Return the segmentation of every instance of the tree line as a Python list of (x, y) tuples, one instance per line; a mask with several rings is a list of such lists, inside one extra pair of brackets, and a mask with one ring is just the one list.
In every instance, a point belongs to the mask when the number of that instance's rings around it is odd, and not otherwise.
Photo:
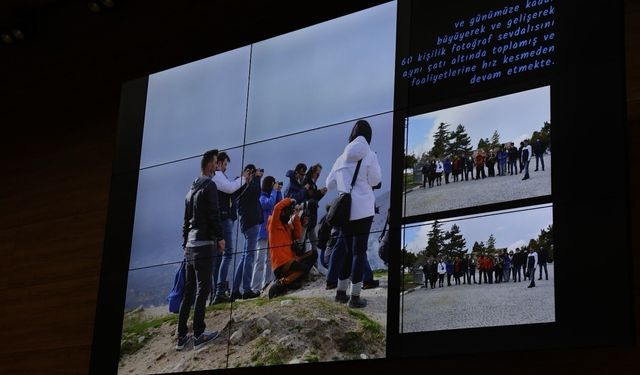
[[(417, 253), (410, 252), (406, 248), (402, 250), (402, 266), (412, 269), (417, 265), (422, 265), (429, 259), (449, 257), (450, 258), (457, 257), (461, 258), (468, 253), (467, 243), (460, 230), (458, 224), (453, 224), (448, 231), (442, 230), (442, 224), (436, 219), (427, 235), (427, 243), (426, 247)], [(546, 248), (549, 255), (549, 259), (553, 259), (553, 225), (551, 224), (546, 228), (541, 230), (537, 237), (530, 239), (528, 243), (520, 247), (521, 250), (538, 250), (542, 247)], [(493, 255), (497, 255), (503, 252), (505, 248), (496, 248), (496, 237), (491, 233), (486, 242), (482, 241), (475, 241), (471, 247), (471, 254), (476, 255), (484, 254)]]
[[(410, 154), (405, 154), (405, 168), (412, 168), (416, 165), (424, 164), (430, 159), (441, 159), (448, 156), (459, 155), (468, 155), (473, 149), (471, 139), (464, 126), (460, 124), (452, 131), (449, 130), (451, 124), (441, 122), (434, 136), (433, 148), (427, 152), (420, 155)], [(502, 144), (499, 132), (495, 129), (493, 134), (489, 137), (479, 139), (476, 149), (493, 150), (499, 148)], [(545, 121), (540, 130), (534, 131), (529, 139), (533, 142), (538, 139), (550, 149), (550, 122)]]

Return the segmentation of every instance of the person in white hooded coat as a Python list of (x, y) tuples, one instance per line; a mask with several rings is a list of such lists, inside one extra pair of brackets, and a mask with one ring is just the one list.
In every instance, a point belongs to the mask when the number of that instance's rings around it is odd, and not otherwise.
[[(349, 221), (340, 230), (345, 243), (347, 253), (340, 272), (335, 299), (339, 302), (348, 303), (350, 307), (360, 308), (366, 306), (366, 301), (360, 298), (360, 292), (362, 288), (364, 264), (366, 263), (368, 239), (375, 212), (375, 197), (373, 191), (373, 187), (379, 187), (381, 183), (381, 169), (376, 154), (371, 150), (370, 146), (372, 131), (368, 122), (364, 120), (358, 120), (353, 128), (349, 139), (349, 143), (335, 162), (326, 180), (326, 185), (329, 190), (336, 190), (340, 193), (346, 193), (351, 192), (351, 207)], [(351, 183), (359, 160), (362, 160), (355, 183), (352, 190)], [(349, 284), (351, 278), (351, 289), (350, 296), (346, 295)]]

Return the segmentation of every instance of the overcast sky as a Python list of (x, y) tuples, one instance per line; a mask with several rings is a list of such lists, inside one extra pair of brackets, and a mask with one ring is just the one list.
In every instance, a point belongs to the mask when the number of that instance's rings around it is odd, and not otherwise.
[(245, 123), (247, 143), (382, 113), (393, 110), (396, 15), (396, 2), (391, 2), (260, 42), (154, 74), (149, 77), (141, 158), (141, 168), (199, 155), (213, 145), (221, 149), (240, 146), (245, 142)]
[[(454, 223), (459, 226), (462, 234), (465, 239), (468, 250), (470, 251), (475, 241), (487, 243), (489, 237), (492, 233), (496, 240), (496, 248), (506, 248), (512, 250), (528, 243), (530, 239), (536, 239), (542, 229), (546, 229), (552, 222), (552, 205), (541, 205), (524, 208), (527, 211), (512, 212), (515, 210), (498, 211), (490, 214), (500, 213), (496, 215), (486, 216), (467, 216), (443, 220), (442, 231), (448, 231)], [(403, 241), (408, 251), (416, 253), (424, 249), (427, 244), (427, 234), (432, 228), (432, 222), (426, 222), (422, 224), (413, 224), (404, 230)]]
[(408, 153), (419, 156), (424, 152), (428, 152), (433, 146), (433, 137), (436, 132), (438, 125), (442, 122), (450, 124), (449, 131), (453, 131), (459, 123), (464, 126), (471, 139), (472, 149), (476, 148), (480, 138), (491, 138), (495, 129), (499, 132), (501, 142), (513, 141), (517, 144), (531, 135), (533, 131), (538, 130), (542, 127), (545, 121), (550, 121), (550, 93), (549, 86), (513, 94), (450, 108), (415, 116), (409, 118), (408, 133)]

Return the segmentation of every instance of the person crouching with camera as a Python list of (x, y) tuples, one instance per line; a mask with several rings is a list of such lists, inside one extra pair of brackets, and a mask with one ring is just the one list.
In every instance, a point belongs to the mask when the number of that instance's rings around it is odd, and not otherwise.
[(276, 281), (271, 284), (268, 293), (269, 298), (273, 298), (286, 292), (289, 286), (307, 274), (316, 261), (316, 253), (313, 251), (308, 251), (300, 256), (296, 256), (292, 248), (294, 242), (301, 239), (303, 222), (300, 217), (301, 207), (296, 205), (296, 201), (291, 198), (285, 198), (275, 205), (272, 216), (268, 220), (267, 228), (270, 248), (271, 265)]

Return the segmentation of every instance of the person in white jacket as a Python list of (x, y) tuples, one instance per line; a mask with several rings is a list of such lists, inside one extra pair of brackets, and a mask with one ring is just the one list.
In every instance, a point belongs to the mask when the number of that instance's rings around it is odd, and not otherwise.
[[(346, 252), (339, 276), (335, 300), (342, 303), (348, 303), (350, 307), (359, 308), (366, 306), (366, 300), (360, 298), (360, 292), (362, 288), (364, 265), (366, 261), (368, 239), (375, 212), (375, 198), (372, 187), (379, 187), (381, 183), (381, 169), (376, 155), (370, 148), (372, 133), (371, 127), (367, 121), (359, 120), (355, 123), (349, 138), (349, 143), (335, 162), (326, 179), (326, 185), (329, 190), (336, 190), (340, 193), (346, 193), (351, 192), (351, 207), (349, 220), (340, 230), (345, 243)], [(355, 173), (357, 164), (361, 159), (361, 165), (352, 190), (351, 182)], [(351, 287), (350, 298), (346, 293), (351, 278)]]

